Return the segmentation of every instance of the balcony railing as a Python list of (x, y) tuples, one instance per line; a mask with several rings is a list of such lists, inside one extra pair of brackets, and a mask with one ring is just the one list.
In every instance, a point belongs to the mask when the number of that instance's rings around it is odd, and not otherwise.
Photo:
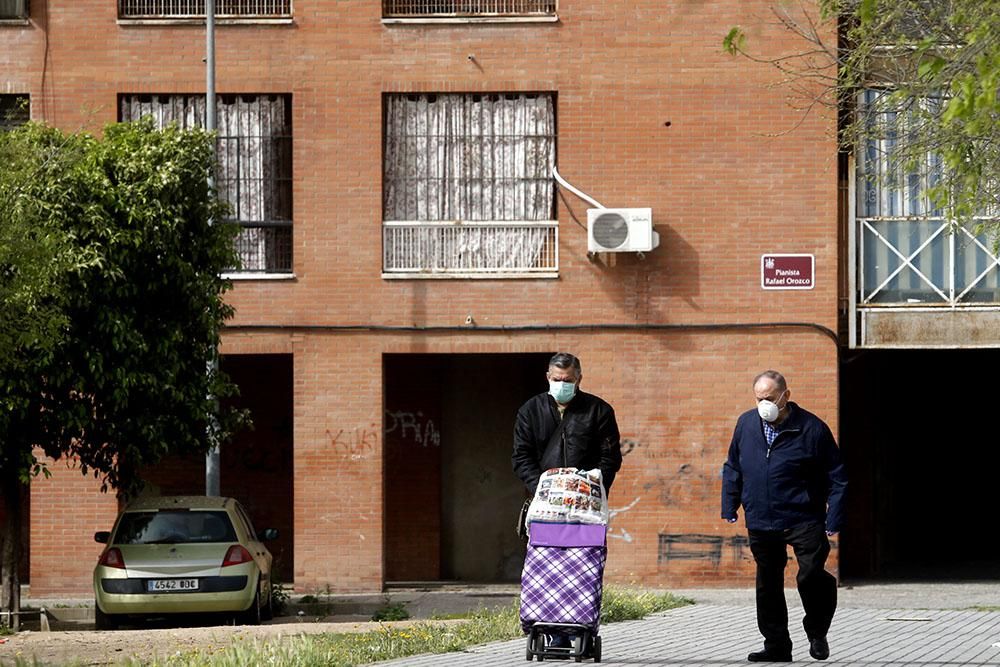
[[(199, 18), (205, 16), (205, 0), (118, 0), (119, 17), (126, 19), (176, 19)], [(217, 18), (226, 19), (290, 18), (292, 14), (292, 0), (215, 0), (215, 14)]]
[(542, 17), (555, 16), (557, 11), (557, 0), (383, 0), (383, 18), (457, 18), (490, 17)]
[(434, 222), (384, 221), (383, 226), (383, 275), (388, 278), (442, 278), (555, 277), (558, 271), (558, 221), (492, 222)]

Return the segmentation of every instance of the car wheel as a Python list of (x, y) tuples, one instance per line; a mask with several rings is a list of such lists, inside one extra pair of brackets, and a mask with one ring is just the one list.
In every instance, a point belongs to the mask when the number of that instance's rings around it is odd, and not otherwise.
[(261, 619), (264, 621), (269, 621), (274, 619), (274, 605), (273, 594), (269, 591), (267, 601), (261, 612)]
[(119, 626), (119, 621), (117, 616), (109, 614), (105, 614), (99, 607), (95, 600), (95, 630), (116, 630)]
[(261, 621), (261, 617), (260, 594), (258, 589), (249, 608), (237, 615), (237, 624), (242, 625), (260, 625)]

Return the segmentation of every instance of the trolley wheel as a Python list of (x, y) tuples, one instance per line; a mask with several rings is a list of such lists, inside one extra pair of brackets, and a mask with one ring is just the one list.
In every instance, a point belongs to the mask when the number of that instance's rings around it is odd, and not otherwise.
[(530, 662), (533, 660), (534, 656), (533, 647), (534, 649), (534, 633), (528, 635), (527, 641), (526, 656), (526, 660)]
[(600, 636), (594, 638), (593, 649), (592, 656), (595, 663), (600, 663), (602, 654), (602, 641)]
[(584, 647), (584, 641), (585, 639), (583, 635), (578, 635), (573, 638), (573, 653), (577, 655), (575, 655), (575, 661), (579, 663), (583, 661)]

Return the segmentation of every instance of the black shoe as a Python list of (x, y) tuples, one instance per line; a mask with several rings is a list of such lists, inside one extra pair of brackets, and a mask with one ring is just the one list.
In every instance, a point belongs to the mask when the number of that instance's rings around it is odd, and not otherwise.
[(817, 660), (826, 660), (829, 656), (829, 646), (826, 638), (823, 637), (810, 639), (810, 647), (809, 652), (810, 656)]
[(753, 652), (746, 657), (749, 662), (792, 662), (792, 656), (790, 651), (786, 652), (775, 652), (764, 650), (765, 651)]

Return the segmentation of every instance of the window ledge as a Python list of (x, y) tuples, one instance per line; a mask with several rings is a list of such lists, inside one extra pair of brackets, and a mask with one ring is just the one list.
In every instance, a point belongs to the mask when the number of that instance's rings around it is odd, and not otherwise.
[(298, 277), (293, 273), (236, 272), (222, 273), (222, 278), (235, 281), (252, 281), (256, 280), (265, 281), (294, 281)]
[[(117, 24), (124, 27), (137, 26), (191, 25), (204, 25), (205, 21), (204, 17), (179, 18), (117, 18)], [(295, 20), (291, 17), (259, 18), (217, 18), (215, 22), (216, 26), (237, 25), (293, 25)]]
[(29, 26), (31, 21), (27, 18), (0, 18), (0, 27), (5, 26)]
[(496, 272), (492, 273), (486, 272), (476, 273), (442, 272), (427, 272), (406, 273), (402, 272), (381, 273), (384, 280), (420, 280), (435, 279), (468, 280), (502, 280), (517, 279), (521, 280), (530, 279), (557, 279), (559, 276), (558, 272), (516, 272), (504, 273)]
[(400, 17), (382, 18), (381, 22), (386, 25), (397, 24), (468, 24), (487, 23), (491, 24), (504, 23), (554, 23), (559, 21), (559, 16), (512, 16), (506, 17), (488, 16), (486, 17), (418, 17), (406, 18)]

